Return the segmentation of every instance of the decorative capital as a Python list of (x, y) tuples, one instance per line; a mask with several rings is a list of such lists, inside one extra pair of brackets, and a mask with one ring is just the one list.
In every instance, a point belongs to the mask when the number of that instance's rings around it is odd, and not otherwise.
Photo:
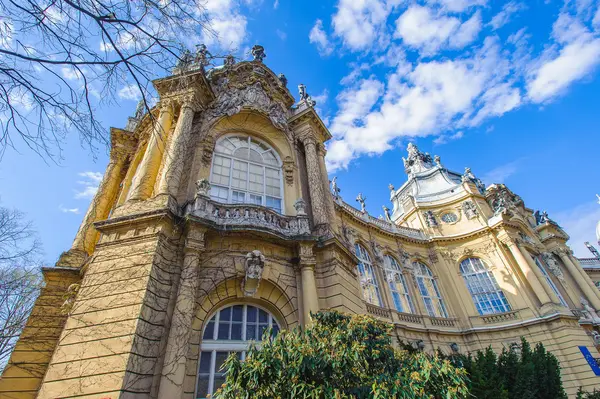
[(184, 251), (189, 252), (195, 252), (199, 253), (204, 251), (205, 247), (205, 234), (206, 230), (201, 228), (193, 227), (187, 233), (185, 241)]
[(301, 267), (310, 266), (314, 266), (316, 263), (316, 258), (313, 251), (313, 243), (309, 242), (300, 242), (298, 248), (300, 265)]
[(195, 186), (196, 184), (196, 197), (200, 196), (208, 198), (210, 195), (211, 186), (210, 182), (206, 179), (201, 179), (197, 181), (196, 180)]

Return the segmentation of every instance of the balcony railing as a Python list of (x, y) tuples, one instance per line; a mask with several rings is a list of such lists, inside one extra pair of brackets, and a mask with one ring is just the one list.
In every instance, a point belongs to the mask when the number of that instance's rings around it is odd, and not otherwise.
[(432, 325), (436, 326), (447, 327), (454, 327), (455, 325), (455, 319), (445, 318), (429, 317), (430, 320)]
[(217, 202), (205, 196), (197, 196), (195, 200), (186, 207), (186, 215), (198, 218), (207, 221), (224, 230), (254, 230), (270, 232), (282, 236), (291, 238), (294, 237), (311, 235), (308, 216), (304, 214), (300, 214), (296, 216), (289, 216), (280, 214), (273, 210), (262, 206), (247, 204), (225, 204)]
[(346, 203), (338, 197), (335, 202), (345, 210), (357, 218), (380, 228), (391, 233), (398, 234), (411, 238), (422, 240), (426, 240), (427, 236), (420, 230), (402, 226), (398, 226), (391, 222), (373, 217), (367, 213), (364, 213)]
[(396, 312), (397, 315), (400, 321), (403, 322), (418, 324), (423, 324), (423, 317), (419, 315), (407, 313), (400, 312)]
[(583, 267), (587, 267), (600, 268), (600, 259), (596, 258), (578, 258), (579, 261), (582, 266)]
[(391, 311), (388, 309), (384, 308), (365, 302), (367, 310), (369, 313), (375, 316), (384, 318), (391, 319)]

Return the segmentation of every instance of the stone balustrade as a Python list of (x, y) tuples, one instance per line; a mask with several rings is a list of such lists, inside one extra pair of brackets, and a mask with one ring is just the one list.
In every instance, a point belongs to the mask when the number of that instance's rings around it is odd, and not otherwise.
[(455, 320), (450, 318), (448, 318), (428, 317), (432, 325), (440, 327), (455, 327)]
[(482, 321), (486, 324), (491, 324), (504, 322), (519, 319), (519, 311), (511, 311), (509, 312), (499, 313), (495, 314), (485, 315), (481, 316)]
[(346, 203), (339, 197), (335, 199), (335, 203), (343, 209), (357, 218), (362, 220), (381, 229), (390, 233), (401, 235), (405, 237), (421, 240), (426, 240), (427, 238), (424, 232), (420, 230), (402, 226), (398, 226), (391, 222), (373, 217), (367, 213), (364, 213)]
[(391, 319), (391, 311), (388, 309), (384, 308), (365, 302), (366, 307), (368, 312), (373, 315), (379, 317), (390, 319)]
[(286, 238), (292, 238), (300, 236), (307, 236), (311, 235), (308, 217), (307, 215), (300, 214), (296, 216), (291, 216), (283, 215), (273, 210), (263, 206), (247, 204), (224, 204), (213, 200), (205, 196), (198, 195), (193, 202), (187, 205), (185, 211), (185, 216), (197, 218), (212, 224), (217, 228), (225, 230), (255, 230), (273, 233)]
[(409, 313), (397, 312), (396, 313), (396, 314), (401, 322), (404, 322), (418, 324), (423, 324), (423, 317), (419, 315)]

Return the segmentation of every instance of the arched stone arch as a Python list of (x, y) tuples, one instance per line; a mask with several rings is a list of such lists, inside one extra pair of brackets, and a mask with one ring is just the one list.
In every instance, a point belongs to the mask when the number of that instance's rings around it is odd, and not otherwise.
[(253, 297), (245, 296), (241, 288), (241, 278), (230, 278), (220, 283), (208, 294), (198, 299), (196, 310), (192, 326), (192, 333), (189, 344), (186, 368), (186, 375), (184, 383), (185, 398), (193, 398), (197, 376), (200, 345), (203, 331), (207, 322), (218, 310), (229, 305), (240, 304), (254, 305), (264, 309), (272, 314), (282, 329), (292, 329), (299, 324), (298, 312), (289, 296), (274, 282), (264, 279)]

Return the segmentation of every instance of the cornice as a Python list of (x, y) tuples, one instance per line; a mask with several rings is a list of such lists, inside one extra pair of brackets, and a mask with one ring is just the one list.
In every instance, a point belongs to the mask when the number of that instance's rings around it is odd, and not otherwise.
[(309, 124), (311, 127), (316, 128), (321, 137), (317, 141), (322, 143), (327, 141), (333, 137), (313, 107), (306, 107), (297, 109), (293, 115), (289, 118), (288, 123), (291, 129), (294, 130), (303, 124)]

